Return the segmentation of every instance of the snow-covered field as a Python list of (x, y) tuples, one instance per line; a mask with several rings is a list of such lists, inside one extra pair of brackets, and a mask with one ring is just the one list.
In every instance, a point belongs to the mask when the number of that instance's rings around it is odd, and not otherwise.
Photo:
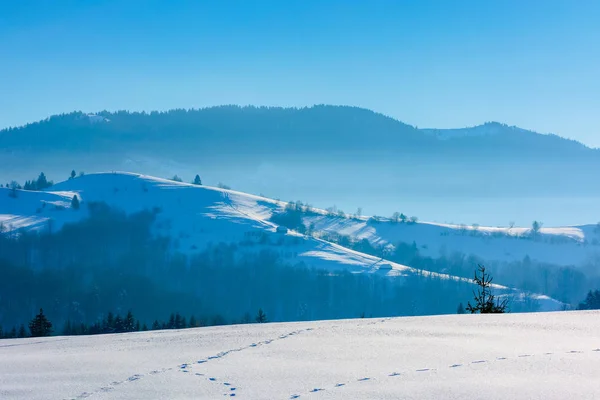
[(597, 399), (600, 392), (600, 312), (558, 312), (531, 314), (471, 315), (326, 321), (245, 325), (107, 335), (0, 340), (0, 399), (183, 399), (214, 399), (228, 397), (247, 399), (488, 399)]

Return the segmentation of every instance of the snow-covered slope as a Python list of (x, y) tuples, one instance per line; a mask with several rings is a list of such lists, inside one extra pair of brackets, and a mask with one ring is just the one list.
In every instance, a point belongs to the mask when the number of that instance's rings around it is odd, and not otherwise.
[(485, 260), (503, 261), (522, 260), (527, 256), (534, 260), (560, 265), (570, 265), (579, 266), (600, 257), (600, 232), (596, 225), (548, 228), (542, 227), (537, 234), (532, 235), (531, 228), (516, 227), (508, 228), (456, 225), (425, 222), (409, 223), (392, 223), (388, 219), (378, 222), (364, 218), (341, 218), (320, 213), (316, 215), (308, 216), (303, 220), (306, 226), (313, 224), (316, 231), (342, 234), (359, 239), (366, 239), (373, 243), (383, 245), (401, 242), (410, 243), (415, 242), (422, 254), (434, 257), (460, 252), (469, 255), (473, 254)]
[[(352, 250), (329, 242), (290, 231), (284, 234), (276, 232), (277, 226), (269, 220), (274, 212), (282, 209), (285, 204), (274, 200), (229, 190), (183, 183), (131, 173), (102, 173), (86, 175), (57, 184), (46, 192), (17, 191), (15, 198), (9, 189), (0, 189), (0, 222), (4, 231), (58, 229), (64, 224), (82, 219), (87, 215), (85, 203), (101, 201), (129, 213), (145, 210), (160, 209), (156, 225), (160, 234), (174, 238), (176, 250), (190, 254), (203, 250), (208, 244), (229, 243), (246, 243), (245, 251), (257, 251), (264, 248), (279, 252), (281, 259), (291, 264), (303, 263), (308, 266), (332, 271), (344, 270), (356, 273), (374, 273), (395, 277), (399, 277), (414, 274), (431, 275), (443, 278), (471, 282), (466, 279), (420, 270)], [(535, 295), (542, 310), (559, 310), (562, 304), (546, 296)], [(76, 194), (82, 200), (80, 210), (70, 208), (70, 201)], [(495, 286), (501, 292), (519, 296), (519, 292), (500, 285)]]
[(366, 319), (246, 325), (106, 335), (17, 339), (0, 340), (0, 398), (5, 399), (167, 399), (214, 399), (228, 397), (244, 399), (468, 399), (596, 399), (600, 390), (600, 346), (597, 333), (600, 329), (600, 312), (559, 312), (535, 314), (467, 315), (381, 319)]
[[(274, 209), (279, 209), (281, 205), (273, 200), (223, 189), (188, 184), (129, 173), (104, 173), (88, 175), (57, 184), (48, 192), (17, 191), (17, 198), (11, 197), (9, 189), (0, 189), (0, 221), (5, 232), (20, 229), (49, 229), (50, 220), (52, 229), (59, 229), (63, 224), (80, 220), (88, 214), (84, 203), (101, 201), (129, 213), (145, 210), (160, 209), (156, 225), (160, 234), (174, 238), (177, 250), (187, 253), (203, 250), (210, 243), (238, 243), (251, 240), (255, 247), (260, 247), (267, 237), (272, 248), (280, 249), (282, 257), (291, 263), (305, 262), (309, 266), (333, 270), (348, 269), (354, 272), (381, 272), (388, 275), (398, 275), (414, 272), (409, 267), (383, 261), (378, 258), (346, 249), (331, 243), (290, 232), (283, 234), (276, 232), (276, 225), (268, 221)], [(75, 210), (70, 208), (70, 202), (75, 194), (81, 199), (81, 209)]]

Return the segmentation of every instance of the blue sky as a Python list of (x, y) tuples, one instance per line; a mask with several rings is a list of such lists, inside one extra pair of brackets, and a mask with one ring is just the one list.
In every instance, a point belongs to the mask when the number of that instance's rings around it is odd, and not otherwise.
[(420, 127), (457, 127), (470, 126), (493, 120), (543, 132), (552, 132), (600, 147), (600, 1), (591, 0), (383, 1), (150, 1), (21, 1), (0, 1), (0, 127), (19, 125), (65, 111), (142, 110), (200, 107), (223, 104), (298, 106), (317, 104), (345, 104), (366, 107)]

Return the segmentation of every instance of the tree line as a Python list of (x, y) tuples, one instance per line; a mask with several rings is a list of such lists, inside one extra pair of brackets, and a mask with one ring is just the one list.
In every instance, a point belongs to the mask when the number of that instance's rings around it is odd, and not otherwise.
[[(0, 339), (7, 338), (46, 337), (54, 334), (66, 336), (81, 335), (89, 335), (119, 333), (136, 332), (152, 330), (184, 329), (227, 324), (224, 320), (213, 320), (197, 319), (193, 314), (188, 320), (177, 312), (171, 314), (168, 320), (160, 321), (156, 319), (150, 326), (136, 318), (131, 310), (123, 316), (109, 312), (102, 319), (90, 324), (83, 322), (77, 324), (68, 319), (61, 330), (55, 331), (52, 322), (47, 318), (42, 309), (28, 324), (29, 332), (22, 323), (18, 328), (14, 326), (11, 330), (5, 332), (0, 324)], [(253, 320), (248, 313), (237, 321), (231, 321), (232, 324), (264, 323), (268, 322), (267, 316), (260, 308)]]

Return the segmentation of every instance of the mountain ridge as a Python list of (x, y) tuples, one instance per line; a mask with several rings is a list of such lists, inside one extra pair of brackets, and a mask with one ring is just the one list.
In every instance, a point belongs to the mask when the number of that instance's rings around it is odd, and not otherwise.
[(199, 113), (206, 111), (224, 109), (236, 110), (277, 111), (301, 111), (321, 109), (337, 109), (358, 112), (366, 115), (370, 114), (374, 117), (381, 118), (400, 125), (404, 127), (409, 127), (426, 134), (465, 131), (477, 130), (491, 127), (508, 129), (518, 131), (519, 133), (532, 134), (543, 136), (554, 136), (565, 141), (574, 142), (588, 149), (597, 149), (580, 141), (562, 136), (554, 133), (544, 133), (528, 129), (521, 128), (515, 125), (510, 125), (497, 121), (488, 121), (474, 125), (462, 127), (436, 128), (419, 128), (415, 125), (410, 124), (385, 114), (366, 108), (354, 106), (322, 104), (300, 107), (257, 106), (251, 105), (242, 106), (241, 105), (221, 105), (198, 108), (190, 108), (186, 109), (178, 108), (170, 109), (162, 111), (155, 110), (149, 111), (137, 111), (119, 110), (111, 111), (105, 110), (94, 112), (75, 111), (52, 115), (48, 117), (21, 125), (0, 129), (0, 135), (13, 131), (17, 131), (50, 122), (58, 118), (69, 117), (73, 116), (82, 119), (87, 116), (90, 123), (95, 123), (110, 122), (110, 117), (123, 114), (144, 116), (167, 115), (173, 113)]

